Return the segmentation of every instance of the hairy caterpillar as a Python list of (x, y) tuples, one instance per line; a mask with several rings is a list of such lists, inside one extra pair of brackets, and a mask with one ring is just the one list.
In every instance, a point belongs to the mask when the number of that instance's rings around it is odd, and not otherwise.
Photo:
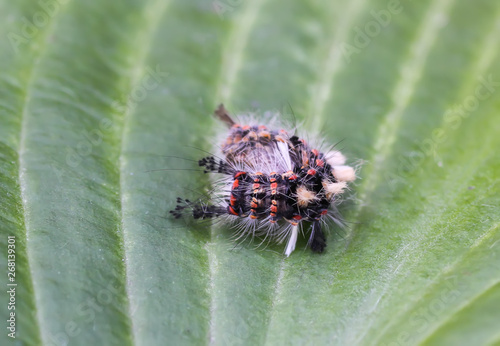
[(229, 127), (229, 132), (221, 147), (221, 154), (206, 157), (198, 161), (199, 166), (203, 167), (205, 173), (212, 173), (217, 176), (215, 193), (208, 202), (200, 201), (192, 202), (187, 199), (178, 198), (176, 209), (169, 212), (179, 219), (185, 211), (189, 211), (194, 219), (202, 219), (222, 217), (233, 224), (239, 236), (262, 236), (281, 243), (286, 240), (285, 254), (287, 257), (294, 251), (299, 232), (306, 225), (310, 232), (308, 244), (312, 251), (322, 253), (326, 246), (326, 237), (323, 229), (329, 219), (341, 224), (335, 206), (348, 184), (356, 179), (355, 172), (352, 167), (345, 165), (346, 158), (338, 151), (332, 150), (322, 152), (309, 144), (291, 131), (258, 122), (254, 119), (235, 121), (221, 104), (214, 114)]

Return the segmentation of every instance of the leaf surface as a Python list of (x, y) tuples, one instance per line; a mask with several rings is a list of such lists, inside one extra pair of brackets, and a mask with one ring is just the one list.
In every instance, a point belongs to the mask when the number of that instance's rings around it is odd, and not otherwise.
[[(500, 4), (489, 1), (428, 0), (395, 2), (356, 0), (272, 1), (260, 0), (245, 2), (160, 0), (8, 2), (0, 0), (0, 206), (0, 261), (6, 269), (8, 236), (16, 236), (16, 342), (20, 344), (88, 345), (225, 344), (446, 345), (499, 344), (500, 294), (500, 158), (496, 150), (500, 145), (500, 66), (499, 62)], [(282, 110), (286, 119), (298, 122), (301, 133), (309, 132), (341, 146), (351, 163), (360, 162), (359, 178), (341, 209), (350, 226), (343, 230), (332, 228), (326, 253), (318, 256), (307, 250), (303, 239), (289, 259), (282, 256), (283, 245), (255, 250), (256, 242), (233, 243), (228, 227), (173, 220), (167, 216), (178, 195), (209, 192), (210, 182), (193, 161), (212, 151), (219, 125), (209, 114), (222, 101), (231, 112)], [(9, 293), (2, 288), (0, 300), (8, 305)], [(4, 330), (0, 340), (13, 343)], [(4, 320), (9, 318), (7, 307), (2, 309)]]

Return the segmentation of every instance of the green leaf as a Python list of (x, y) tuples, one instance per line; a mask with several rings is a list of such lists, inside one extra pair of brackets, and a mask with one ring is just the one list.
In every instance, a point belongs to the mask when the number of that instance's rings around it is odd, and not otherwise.
[[(436, 345), (500, 344), (500, 193), (500, 118), (500, 3), (492, 1), (424, 0), (248, 1), (154, 0), (142, 1), (0, 0), (0, 262), (8, 269), (8, 236), (15, 236), (15, 340), (8, 336), (9, 321), (4, 323), (0, 344), (91, 345), (235, 344)], [(340, 142), (351, 163), (361, 162), (359, 177), (341, 211), (350, 224), (346, 230), (331, 229), (326, 254), (312, 254), (303, 239), (291, 257), (285, 258), (280, 245), (255, 250), (256, 242), (233, 243), (230, 230), (220, 225), (194, 225), (166, 217), (178, 196), (209, 189), (209, 181), (193, 163), (172, 156), (196, 160), (213, 147), (217, 124), (210, 114), (220, 101), (232, 112), (283, 110), (305, 124), (299, 130), (317, 132), (330, 143)], [(10, 319), (8, 273), (5, 269), (1, 279), (0, 308), (3, 321)]]

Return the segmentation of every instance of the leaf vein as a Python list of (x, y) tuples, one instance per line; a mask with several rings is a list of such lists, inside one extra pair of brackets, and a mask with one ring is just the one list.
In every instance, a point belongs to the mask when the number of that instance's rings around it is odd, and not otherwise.
[[(126, 149), (128, 142), (128, 135), (130, 131), (130, 126), (134, 113), (133, 107), (128, 107), (123, 115), (123, 123), (121, 137), (121, 141), (118, 161), (119, 167), (119, 188), (122, 236), (122, 245), (124, 261), (126, 298), (128, 303), (128, 316), (133, 344), (137, 344), (135, 326), (132, 311), (133, 311), (131, 295), (131, 283), (129, 279), (129, 257), (127, 253), (127, 249), (128, 229), (125, 220), (129, 207), (127, 191), (123, 177), (125, 176), (127, 170)], [(130, 82), (130, 92), (132, 92), (136, 86), (138, 86), (144, 73), (146, 59), (150, 51), (153, 38), (162, 17), (168, 5), (169, 1), (157, 0), (151, 3), (150, 7), (145, 9), (145, 15), (149, 18), (148, 24), (138, 36), (137, 43), (139, 48), (133, 48), (138, 52), (136, 62), (132, 69), (133, 73)]]
[(322, 66), (317, 83), (313, 87), (314, 92), (308, 112), (311, 116), (312, 122), (312, 132), (317, 133), (322, 128), (324, 119), (324, 113), (326, 105), (331, 96), (335, 77), (343, 65), (343, 59), (342, 46), (347, 39), (352, 24), (358, 16), (366, 3), (366, 0), (357, 0), (350, 2), (350, 5), (344, 15), (342, 15), (338, 25), (336, 26), (326, 58), (321, 65)]
[[(42, 327), (44, 319), (41, 315), (40, 311), (43, 304), (39, 304), (42, 300), (39, 295), (39, 291), (36, 287), (36, 273), (33, 272), (31, 263), (35, 262), (31, 255), (29, 237), (30, 230), (29, 213), (27, 206), (26, 189), (27, 191), (26, 170), (25, 157), (26, 153), (28, 106), (35, 79), (36, 70), (50, 42), (51, 33), (55, 31), (56, 19), (62, 16), (63, 8), (61, 8), (58, 14), (52, 17), (45, 29), (39, 35), (40, 46), (38, 48), (38, 53), (34, 59), (29, 73), (25, 89), (26, 89), (22, 105), (21, 116), (21, 123), (19, 140), (18, 157), (18, 161), (19, 173), (18, 178), (20, 189), (21, 204), (24, 221), (26, 248), (26, 261), (33, 290), (34, 300), (35, 318), (40, 340), (49, 340), (49, 336), (43, 333), (48, 333), (47, 328)], [(70, 1), (63, 3), (64, 9), (69, 6)]]
[[(241, 68), (243, 60), (243, 53), (248, 41), (249, 36), (252, 29), (255, 24), (258, 14), (266, 0), (256, 0), (248, 2), (241, 15), (241, 19), (234, 28), (226, 44), (222, 59), (221, 70), (214, 98), (214, 105), (222, 103), (230, 106), (230, 100), (232, 96), (236, 79)], [(209, 331), (208, 340), (209, 344), (216, 344), (216, 327), (215, 314), (217, 310), (215, 295), (215, 278), (217, 274), (217, 262), (215, 246), (216, 232), (215, 226), (211, 226), (211, 238), (210, 243), (205, 247), (207, 252), (209, 272), (209, 284), (208, 289), (210, 293), (209, 323)]]
[(265, 0), (256, 0), (249, 2), (241, 16), (241, 18), (235, 26), (226, 45), (223, 55), (221, 67), (221, 71), (215, 95), (215, 102), (229, 104), (234, 90), (234, 85), (243, 62), (243, 53), (248, 41), (250, 33), (256, 21), (257, 15), (264, 4)]

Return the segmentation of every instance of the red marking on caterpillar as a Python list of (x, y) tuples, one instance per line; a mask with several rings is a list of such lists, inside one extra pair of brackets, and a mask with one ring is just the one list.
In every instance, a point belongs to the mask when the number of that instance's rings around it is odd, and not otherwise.
[(234, 174), (234, 178), (237, 179), (247, 174), (245, 173), (247, 172), (240, 171)]
[[(205, 172), (213, 174), (215, 191), (206, 200), (193, 202), (178, 197), (178, 207), (170, 212), (177, 218), (181, 217), (184, 211), (191, 211), (194, 219), (221, 218), (233, 225), (240, 236), (257, 234), (279, 243), (286, 240), (285, 253), (288, 257), (295, 248), (299, 234), (309, 234), (308, 244), (312, 251), (322, 253), (327, 245), (324, 230), (327, 220), (333, 219), (337, 224), (341, 223), (335, 206), (341, 199), (337, 198), (355, 177), (355, 171), (345, 164), (345, 158), (340, 152), (330, 149), (322, 151), (321, 146), (314, 147), (292, 130), (281, 127), (275, 119), (267, 119), (263, 121), (242, 117), (235, 121), (221, 104), (215, 113), (228, 127), (228, 132), (221, 136), (220, 152), (199, 161)], [(310, 142), (323, 143), (321, 138)]]
[(237, 180), (234, 180), (232, 187), (232, 191), (233, 190), (239, 187), (239, 180), (235, 179)]

